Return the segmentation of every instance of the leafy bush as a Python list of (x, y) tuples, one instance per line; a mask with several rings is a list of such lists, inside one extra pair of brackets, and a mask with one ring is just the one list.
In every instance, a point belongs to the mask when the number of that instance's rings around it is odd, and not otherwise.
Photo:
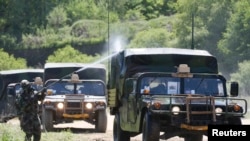
[(170, 37), (170, 34), (164, 29), (159, 28), (157, 29), (151, 29), (144, 31), (142, 31), (136, 34), (135, 38), (130, 42), (129, 46), (130, 48), (151, 47), (168, 47), (168, 41)]
[(22, 69), (27, 68), (26, 64), (26, 60), (22, 58), (16, 58), (12, 55), (10, 55), (7, 53), (2, 50), (4, 49), (0, 49), (0, 70), (4, 70), (17, 69)]
[(67, 46), (61, 49), (56, 50), (53, 54), (48, 57), (47, 62), (76, 62), (89, 63), (95, 61), (100, 58), (100, 55), (93, 56), (89, 55), (83, 54), (80, 52), (76, 50), (70, 46)]
[(235, 81), (239, 82), (240, 86), (239, 90), (240, 90), (241, 95), (246, 95), (244, 96), (248, 95), (249, 97), (250, 93), (250, 72), (249, 74), (250, 66), (250, 61), (244, 61), (238, 64), (238, 68), (239, 68), (237, 72), (231, 74), (231, 81)]
[(81, 20), (77, 22), (76, 22), (72, 25), (71, 34), (71, 35), (75, 37), (88, 38), (107, 37), (107, 24), (105, 22), (97, 20)]

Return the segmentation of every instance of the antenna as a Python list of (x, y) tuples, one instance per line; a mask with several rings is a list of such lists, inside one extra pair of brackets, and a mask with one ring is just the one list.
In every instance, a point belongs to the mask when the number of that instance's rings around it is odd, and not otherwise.
[(191, 49), (194, 49), (194, 15), (192, 11), (192, 38)]
[[(109, 24), (110, 24), (109, 16), (110, 4), (110, 0), (108, 0), (108, 8), (107, 6), (108, 10), (107, 8), (108, 12), (108, 57), (110, 54), (110, 28)], [(108, 81), (110, 78), (110, 73), (111, 63), (110, 59), (108, 59)]]

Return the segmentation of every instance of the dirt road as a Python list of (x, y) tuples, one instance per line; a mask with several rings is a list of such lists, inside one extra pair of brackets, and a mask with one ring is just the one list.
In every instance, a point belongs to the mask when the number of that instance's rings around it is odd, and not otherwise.
[[(113, 122), (114, 116), (112, 116), (108, 115), (108, 122), (107, 131), (106, 133), (102, 133), (88, 134), (89, 133), (84, 134), (84, 136), (89, 135), (89, 140), (87, 141), (112, 141), (113, 139)], [(55, 126), (56, 128), (56, 129), (60, 130), (65, 128), (67, 127), (71, 127), (71, 129), (75, 130), (75, 131), (83, 128), (87, 131), (91, 132), (94, 128), (94, 125), (89, 124), (83, 121), (76, 121), (72, 124), (60, 124)], [(143, 136), (139, 135), (135, 137), (133, 137), (132, 136), (131, 141), (141, 141)], [(184, 139), (183, 138), (175, 137), (168, 140), (167, 141), (184, 141)], [(207, 141), (207, 137), (205, 135), (203, 141)], [(167, 140), (159, 140), (161, 141), (165, 141)]]
[[(74, 136), (79, 136), (79, 138), (77, 137), (75, 137), (79, 139), (83, 136), (88, 138), (88, 141), (112, 141), (113, 139), (113, 122), (114, 116), (112, 116), (108, 115), (108, 121), (107, 132), (105, 133), (95, 133), (94, 130), (94, 125), (92, 125), (83, 121), (75, 121), (74, 123), (70, 123), (62, 124), (55, 125), (55, 129), (59, 131), (62, 130), (68, 129), (69, 128), (75, 133)], [(132, 140), (130, 141), (141, 141), (142, 139), (141, 135), (139, 135), (130, 139)], [(183, 138), (175, 137), (168, 140), (167, 141), (184, 141)], [(14, 120), (11, 120), (7, 123), (14, 124), (19, 124), (18, 120), (16, 119), (12, 119)], [(250, 124), (250, 119), (242, 119), (244, 125), (245, 124)], [(207, 141), (208, 140), (206, 136), (205, 135), (203, 141)], [(161, 141), (165, 141), (167, 140), (159, 140)], [(75, 141), (79, 141), (81, 140), (77, 140)]]

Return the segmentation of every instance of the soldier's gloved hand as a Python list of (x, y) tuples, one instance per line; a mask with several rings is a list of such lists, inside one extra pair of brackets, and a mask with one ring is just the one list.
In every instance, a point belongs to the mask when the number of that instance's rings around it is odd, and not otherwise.
[(41, 93), (42, 95), (46, 95), (47, 90), (46, 89), (45, 87), (44, 89), (42, 89)]

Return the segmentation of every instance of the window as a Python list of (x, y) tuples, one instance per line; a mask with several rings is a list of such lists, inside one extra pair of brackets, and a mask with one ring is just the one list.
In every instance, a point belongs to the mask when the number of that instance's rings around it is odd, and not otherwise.
[(179, 78), (165, 77), (146, 77), (142, 79), (141, 88), (141, 93), (147, 93), (145, 92), (152, 94), (176, 94), (180, 93), (180, 80)]

